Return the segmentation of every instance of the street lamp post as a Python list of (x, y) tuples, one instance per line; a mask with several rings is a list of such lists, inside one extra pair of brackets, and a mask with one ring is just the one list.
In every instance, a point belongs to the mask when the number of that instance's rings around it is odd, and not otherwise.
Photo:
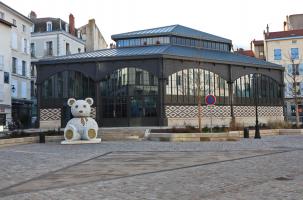
[(255, 96), (254, 100), (255, 106), (256, 124), (255, 125), (255, 137), (253, 138), (257, 139), (261, 139), (260, 130), (258, 119), (258, 96), (259, 98), (258, 89), (258, 83), (257, 76), (258, 75), (254, 74), (255, 86)]

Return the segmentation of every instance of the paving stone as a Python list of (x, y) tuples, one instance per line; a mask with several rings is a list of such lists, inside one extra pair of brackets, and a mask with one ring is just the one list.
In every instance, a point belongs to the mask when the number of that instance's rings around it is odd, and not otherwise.
[[(259, 140), (249, 139), (233, 142), (157, 142), (144, 141), (138, 142), (133, 141), (121, 142), (101, 142), (101, 144), (85, 145), (61, 145), (56, 143), (46, 144), (32, 144), (6, 147), (0, 148), (0, 199), (148, 199), (279, 199), (302, 199), (303, 193), (303, 136), (269, 136)], [(53, 180), (60, 186), (63, 176), (72, 177), (68, 183), (72, 182), (76, 184), (63, 184), (60, 188), (49, 186), (41, 189), (34, 188), (43, 182)], [(85, 169), (89, 169), (96, 173), (96, 178), (81, 184), (81, 178), (86, 179), (94, 176), (90, 173), (84, 173)], [(21, 185), (28, 187), (28, 191), (17, 190)], [(118, 178), (102, 178), (101, 174), (115, 176)], [(108, 153), (102, 160), (100, 155)], [(35, 185), (32, 181), (37, 181)], [(35, 187), (30, 187), (32, 183)]]

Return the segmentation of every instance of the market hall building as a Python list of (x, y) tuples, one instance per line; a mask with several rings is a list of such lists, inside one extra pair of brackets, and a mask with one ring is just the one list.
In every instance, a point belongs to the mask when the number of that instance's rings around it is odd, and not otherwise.
[(87, 97), (92, 97), (94, 102), (92, 115), (101, 127), (128, 126), (175, 126), (198, 125), (198, 93), (203, 98), (209, 94), (215, 95), (217, 100), (216, 106), (210, 109), (202, 99), (202, 125), (209, 126), (212, 114), (214, 125), (228, 126), (232, 118), (245, 125), (253, 125), (255, 121), (255, 105), (258, 104), (259, 123), (266, 123), (270, 120), (283, 120), (283, 74), (284, 70), (281, 66), (261, 60), (231, 52), (232, 44), (231, 40), (179, 25), (169, 26), (112, 35), (112, 39), (116, 42), (116, 48), (106, 49), (85, 53), (64, 56), (38, 61), (37, 66), (38, 116), (40, 123), (40, 127), (64, 127), (71, 117), (70, 110), (66, 102), (68, 98), (83, 99)]

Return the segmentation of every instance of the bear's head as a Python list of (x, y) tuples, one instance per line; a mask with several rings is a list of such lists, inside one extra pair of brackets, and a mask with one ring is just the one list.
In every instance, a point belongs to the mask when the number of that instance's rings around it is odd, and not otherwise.
[(67, 103), (71, 108), (71, 112), (74, 117), (90, 117), (91, 110), (91, 106), (93, 103), (93, 99), (91, 98), (87, 98), (84, 100), (77, 100), (73, 98), (69, 98)]

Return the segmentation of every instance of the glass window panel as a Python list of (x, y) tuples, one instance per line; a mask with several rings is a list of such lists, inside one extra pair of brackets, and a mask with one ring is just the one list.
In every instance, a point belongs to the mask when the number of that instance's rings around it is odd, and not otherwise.
[(209, 71), (205, 70), (205, 78), (204, 82), (205, 86), (205, 96), (209, 94), (211, 94), (210, 90), (211, 92), (210, 83), (210, 78)]
[(188, 72), (189, 86), (189, 95), (194, 95), (194, 85), (195, 83), (194, 82), (193, 69), (189, 69)]
[(177, 75), (175, 72), (172, 76), (172, 93), (173, 95), (177, 95), (177, 88), (176, 79)]
[(167, 80), (166, 89), (166, 93), (167, 95), (171, 95), (171, 76), (169, 76)]

